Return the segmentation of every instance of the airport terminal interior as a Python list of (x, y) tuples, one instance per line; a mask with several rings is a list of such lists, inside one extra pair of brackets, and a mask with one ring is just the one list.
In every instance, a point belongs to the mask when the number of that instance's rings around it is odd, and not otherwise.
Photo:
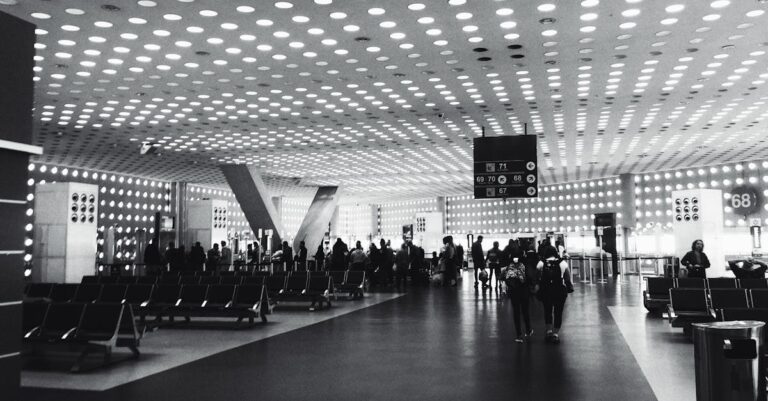
[(0, 0), (0, 397), (4, 400), (500, 400), (765, 401), (768, 363), (768, 238), (761, 232), (768, 222), (768, 0)]

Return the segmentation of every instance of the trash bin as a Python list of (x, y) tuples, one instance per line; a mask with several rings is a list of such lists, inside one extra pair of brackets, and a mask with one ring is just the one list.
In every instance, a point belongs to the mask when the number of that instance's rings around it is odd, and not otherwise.
[(766, 399), (766, 381), (762, 356), (764, 352), (763, 337), (764, 322), (750, 321), (730, 321), (725, 322), (693, 323), (693, 336), (695, 351), (695, 369), (697, 401), (762, 401)]

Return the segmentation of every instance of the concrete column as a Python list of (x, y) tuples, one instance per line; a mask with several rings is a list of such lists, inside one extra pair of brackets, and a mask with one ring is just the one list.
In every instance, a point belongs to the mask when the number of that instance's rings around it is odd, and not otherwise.
[(376, 237), (376, 236), (380, 235), (378, 223), (378, 205), (370, 205), (370, 230), (372, 237)]
[[(295, 251), (299, 249), (299, 242), (304, 241), (306, 246), (309, 250), (316, 249), (318, 245), (322, 242), (329, 223), (335, 218), (336, 223), (338, 222), (338, 187), (319, 187), (309, 208), (298, 230), (293, 242), (293, 248)], [(332, 222), (334, 230), (338, 230), (336, 225)]]
[(633, 174), (626, 173), (620, 175), (621, 183), (621, 189), (622, 193), (621, 198), (622, 205), (619, 210), (623, 217), (617, 219), (617, 224), (622, 224), (622, 233), (623, 249), (628, 252), (629, 248), (629, 237), (634, 230), (637, 219), (635, 215), (636, 211), (635, 200), (636, 202), (636, 195), (634, 191), (634, 183), (635, 175)]
[[(189, 193), (188, 192), (188, 183), (184, 182), (174, 182), (172, 185), (172, 189), (175, 199), (173, 199), (174, 204), (174, 208), (176, 211), (176, 224), (175, 241), (177, 246), (184, 245), (189, 249), (194, 244), (183, 244), (187, 237), (188, 225), (188, 220), (187, 205)], [(157, 244), (163, 252), (162, 244)]]
[(442, 213), (441, 233), (446, 233), (446, 224), (447, 216), (446, 209), (447, 211), (446, 204), (446, 197), (444, 196), (440, 196), (436, 198), (437, 207), (436, 211)]
[(19, 392), (21, 362), (20, 357), (22, 325), (21, 305), (25, 259), (24, 234), (28, 171), (29, 155), (42, 153), (42, 149), (32, 145), (33, 73), (34, 61), (35, 25), (0, 12), (0, 37), (5, 38), (0, 44), (0, 118), (0, 169), (3, 173), (0, 182), (0, 220), (4, 224), (0, 233), (0, 308), (0, 394), (7, 400), (21, 399)]
[(279, 214), (258, 170), (248, 165), (221, 165), (220, 167), (244, 214), (249, 223), (252, 232), (257, 233), (259, 229), (273, 231), (272, 241), (273, 249), (277, 249), (275, 245), (280, 244), (283, 230)]

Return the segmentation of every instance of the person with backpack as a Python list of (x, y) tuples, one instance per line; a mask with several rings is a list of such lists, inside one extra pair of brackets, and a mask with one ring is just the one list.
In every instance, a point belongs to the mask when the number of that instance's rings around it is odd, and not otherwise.
[[(514, 257), (504, 271), (504, 279), (507, 289), (507, 294), (513, 306), (513, 315), (517, 337), (514, 342), (521, 343), (532, 336), (534, 330), (531, 328), (529, 304), (531, 285), (535, 286), (535, 279), (529, 276), (525, 265), (519, 257)], [(520, 320), (521, 316), (525, 325), (525, 333), (523, 333)]]
[(543, 255), (543, 260), (538, 263), (537, 267), (540, 272), (540, 287), (537, 294), (544, 306), (545, 319), (546, 329), (545, 340), (555, 344), (560, 342), (559, 335), (567, 294), (574, 291), (567, 262), (559, 258), (556, 249), (550, 247)]
[(500, 286), (502, 280), (501, 275), (501, 266), (502, 252), (499, 246), (499, 241), (493, 241), (493, 247), (487, 252), (486, 259), (487, 266), (489, 267), (489, 286), (492, 287), (492, 280), (495, 272), (496, 278), (496, 289), (498, 290)]

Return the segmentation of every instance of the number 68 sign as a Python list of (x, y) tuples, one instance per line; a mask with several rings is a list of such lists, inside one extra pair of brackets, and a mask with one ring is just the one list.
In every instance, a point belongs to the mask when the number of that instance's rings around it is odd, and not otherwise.
[(751, 186), (739, 186), (733, 188), (730, 192), (731, 196), (727, 201), (727, 205), (733, 209), (734, 214), (747, 216), (759, 211), (763, 203), (763, 197), (760, 190)]

